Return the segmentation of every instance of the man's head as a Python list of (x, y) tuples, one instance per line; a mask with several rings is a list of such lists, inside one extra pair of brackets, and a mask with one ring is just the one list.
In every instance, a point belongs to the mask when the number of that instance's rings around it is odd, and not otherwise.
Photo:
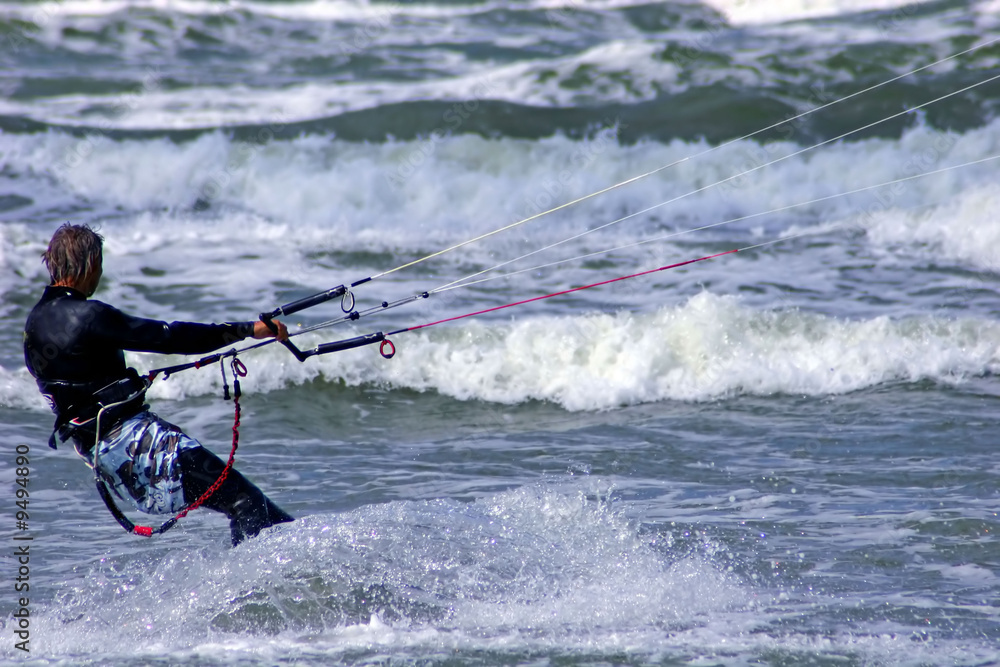
[(95, 292), (102, 273), (102, 256), (103, 237), (86, 225), (73, 225), (66, 223), (55, 232), (46, 251), (41, 255), (48, 269), (53, 285), (73, 287), (90, 297)]

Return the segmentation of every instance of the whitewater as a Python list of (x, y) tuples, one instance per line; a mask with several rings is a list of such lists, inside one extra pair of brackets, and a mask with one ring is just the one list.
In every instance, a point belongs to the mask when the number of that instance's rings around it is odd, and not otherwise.
[[(0, 540), (31, 534), (31, 655), (16, 649), (15, 617), (0, 617), (0, 660), (52, 664), (346, 664), (989, 665), (1000, 661), (995, 378), (1000, 364), (1000, 185), (1000, 118), (997, 73), (998, 6), (994, 0), (910, 3), (893, 0), (798, 0), (772, 3), (527, 0), (511, 3), (69, 1), (0, 5), (0, 421), (0, 503), (14, 509), (19, 451), (30, 450), (30, 530), (20, 532), (8, 511)], [(736, 249), (745, 250), (645, 276), (391, 336), (397, 354), (385, 360), (373, 345), (298, 362), (278, 344), (246, 352), (239, 469), (298, 519), (232, 549), (222, 517), (197, 510), (166, 535), (146, 541), (123, 533), (96, 496), (90, 471), (69, 448), (47, 448), (53, 418), (22, 361), (22, 323), (49, 278), (39, 258), (55, 228), (66, 221), (91, 224), (104, 236), (104, 280), (95, 297), (136, 315), (171, 321), (239, 321), (324, 289), (393, 271), (352, 290), (364, 317), (295, 337), (302, 348), (370, 333), (404, 329)], [(234, 414), (217, 365), (157, 379), (147, 394), (153, 410), (224, 456)], [(411, 262), (651, 171), (642, 179), (419, 263)], [(343, 315), (336, 300), (284, 319), (293, 333)], [(751, 137), (750, 133), (930, 64), (909, 77)], [(806, 152), (801, 150), (975, 84), (966, 92)], [(128, 362), (143, 372), (192, 359), (128, 352)], [(14, 561), (4, 557), (0, 586), (13, 587)], [(434, 293), (471, 275), (484, 281)], [(396, 309), (378, 305), (428, 293)]]

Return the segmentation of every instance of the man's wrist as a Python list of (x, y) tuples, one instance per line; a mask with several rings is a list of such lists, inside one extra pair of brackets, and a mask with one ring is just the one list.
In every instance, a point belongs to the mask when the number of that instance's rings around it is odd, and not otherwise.
[(253, 338), (254, 334), (255, 324), (254, 320), (247, 322), (230, 322), (225, 324), (233, 330), (233, 335), (240, 340), (244, 340), (248, 338)]

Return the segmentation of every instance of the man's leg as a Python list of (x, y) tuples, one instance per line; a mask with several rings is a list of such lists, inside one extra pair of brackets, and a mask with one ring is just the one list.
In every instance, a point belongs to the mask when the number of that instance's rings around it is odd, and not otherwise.
[[(294, 518), (279, 508), (258, 488), (233, 468), (229, 472), (225, 481), (205, 502), (203, 506), (224, 513), (230, 520), (232, 542), (235, 547), (246, 538), (255, 536), (263, 529), (275, 524), (293, 521)], [(181, 481), (186, 502), (191, 503), (203, 494), (219, 477), (226, 464), (217, 456), (202, 446), (182, 450), (177, 456), (181, 469)]]

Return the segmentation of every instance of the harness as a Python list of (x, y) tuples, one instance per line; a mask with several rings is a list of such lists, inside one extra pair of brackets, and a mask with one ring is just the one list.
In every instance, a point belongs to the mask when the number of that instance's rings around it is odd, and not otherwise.
[(111, 421), (105, 421), (105, 430), (140, 411), (144, 405), (145, 393), (151, 383), (149, 379), (142, 377), (134, 368), (127, 368), (126, 376), (95, 390), (90, 389), (94, 383), (77, 383), (55, 380), (44, 381), (43, 393), (52, 396), (73, 396), (74, 402), (65, 409), (61, 410), (48, 444), (55, 450), (58, 442), (65, 442), (72, 438), (76, 440), (78, 453), (82, 455), (91, 449), (89, 443), (97, 435), (104, 435), (97, 427), (97, 416), (103, 413)]
[[(157, 527), (139, 526), (130, 521), (116, 504), (108, 484), (101, 476), (99, 462), (101, 440), (116, 426), (141, 411), (145, 406), (145, 395), (153, 380), (162, 369), (141, 377), (134, 368), (127, 369), (127, 375), (94, 391), (86, 399), (87, 384), (61, 381), (46, 381), (48, 392), (72, 392), (82, 398), (77, 401), (81, 406), (73, 405), (65, 411), (66, 415), (58, 418), (48, 445), (55, 449), (58, 442), (66, 442), (72, 438), (77, 452), (94, 469), (97, 491), (111, 514), (128, 533), (146, 537), (166, 532), (182, 518), (205, 503), (225, 481), (233, 465), (238, 444), (241, 409), (240, 403), (241, 391), (239, 378), (247, 376), (247, 369), (234, 353), (227, 353), (232, 357), (231, 366), (234, 378), (232, 395), (235, 409), (232, 444), (227, 463), (217, 479), (204, 493), (173, 517)], [(229, 386), (223, 365), (224, 399), (230, 399)], [(93, 463), (88, 462), (86, 455), (93, 451)]]
[[(235, 410), (231, 451), (225, 466), (217, 479), (204, 493), (173, 517), (157, 527), (145, 526), (138, 526), (128, 519), (116, 504), (106, 482), (101, 476), (99, 470), (99, 450), (100, 436), (96, 434), (93, 448), (94, 456), (93, 468), (95, 473), (95, 481), (98, 492), (109, 511), (119, 524), (128, 532), (139, 536), (148, 537), (164, 533), (174, 526), (179, 520), (206, 502), (225, 481), (233, 465), (238, 444), (241, 409), (240, 403), (241, 391), (239, 378), (247, 376), (247, 369), (241, 360), (232, 355), (231, 367), (233, 374), (233, 398)], [(95, 417), (96, 422), (95, 429), (96, 433), (100, 433), (100, 423), (105, 411), (115, 409), (115, 403), (101, 408)], [(224, 399), (229, 399), (229, 388), (223, 365)], [(158, 371), (152, 371), (144, 381), (147, 388)], [(121, 403), (127, 403), (132, 398), (126, 398)], [(144, 397), (145, 387), (142, 391)]]

